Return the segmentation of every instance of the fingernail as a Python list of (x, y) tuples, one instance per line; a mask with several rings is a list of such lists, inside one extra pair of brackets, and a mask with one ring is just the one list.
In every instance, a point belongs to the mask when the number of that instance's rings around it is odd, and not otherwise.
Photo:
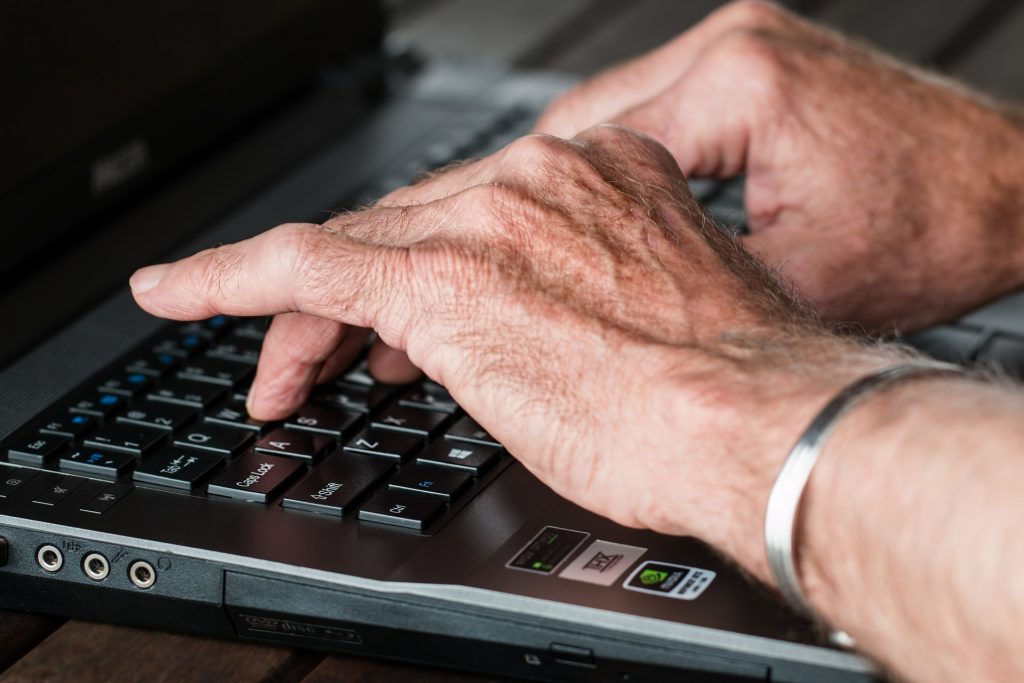
[(156, 287), (163, 278), (169, 268), (169, 264), (161, 264), (146, 267), (138, 270), (131, 277), (129, 282), (133, 291), (137, 293), (144, 293)]

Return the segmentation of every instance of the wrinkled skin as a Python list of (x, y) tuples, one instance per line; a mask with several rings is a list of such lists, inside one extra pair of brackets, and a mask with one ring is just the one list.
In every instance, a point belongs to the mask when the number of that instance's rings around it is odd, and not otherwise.
[[(389, 195), (375, 207), (316, 225), (285, 225), (247, 241), (214, 249), (177, 263), (140, 272), (132, 281), (137, 299), (151, 313), (177, 319), (198, 319), (216, 314), (301, 316), (320, 328), (322, 345), (301, 364), (291, 361), (299, 352), (271, 328), (258, 373), (283, 366), (306, 375), (277, 414), (286, 414), (303, 401), (309, 384), (335, 356), (346, 325), (375, 329), (387, 345), (407, 352), (412, 362), (449, 389), (458, 402), (542, 480), (564, 496), (624, 524), (702, 536), (723, 546), (759, 541), (729, 537), (727, 513), (760, 517), (763, 491), (792, 438), (826, 396), (862, 368), (883, 361), (835, 339), (818, 327), (758, 263), (713, 227), (686, 189), (685, 181), (670, 155), (652, 140), (618, 127), (598, 126), (568, 141), (546, 136), (525, 137), (489, 159), (455, 169)], [(692, 472), (689, 487), (672, 486), (671, 505), (665, 506), (664, 473), (682, 467)], [(841, 368), (827, 361), (843, 357)]]
[(991, 298), (1024, 285), (1024, 201), (1020, 189), (1024, 168), (1019, 151), (1024, 140), (1019, 116), (956, 84), (919, 71), (763, 2), (728, 4), (699, 25), (651, 53), (601, 75), (560, 97), (537, 123), (538, 131), (564, 136), (603, 121), (615, 121), (651, 135), (671, 151), (687, 176), (729, 177), (746, 172), (746, 206), (752, 234), (745, 243), (750, 250), (781, 270), (828, 320), (858, 322), (871, 329), (907, 331), (952, 318)]

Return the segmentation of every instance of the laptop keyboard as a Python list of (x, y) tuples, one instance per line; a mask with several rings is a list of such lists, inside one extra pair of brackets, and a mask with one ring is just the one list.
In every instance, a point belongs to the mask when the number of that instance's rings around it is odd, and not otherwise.
[(267, 319), (237, 319), (221, 316), (199, 323), (171, 324), (48, 409), (4, 443), (7, 463), (45, 470), (29, 475), (54, 478), (32, 501), (54, 507), (84, 480), (74, 474), (120, 483), (115, 492), (122, 497), (127, 485), (280, 508), (287, 512), (350, 517), (364, 523), (426, 531), (451, 508), (473, 496), (512, 460), (500, 445), (463, 411), (442, 386), (427, 380), (404, 386), (389, 386), (375, 382), (362, 359), (336, 381), (318, 387), (309, 402), (283, 421), (263, 423), (248, 416), (244, 402), (253, 377)]

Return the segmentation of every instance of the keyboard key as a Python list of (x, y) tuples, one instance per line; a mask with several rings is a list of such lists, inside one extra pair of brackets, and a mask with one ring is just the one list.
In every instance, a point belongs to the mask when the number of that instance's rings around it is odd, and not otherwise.
[(371, 427), (428, 436), (438, 431), (448, 418), (447, 414), (396, 405), (392, 405), (373, 419), (371, 423)]
[(251, 365), (257, 365), (262, 343), (258, 340), (232, 335), (212, 345), (207, 351), (205, 355), (210, 358), (218, 358)]
[(266, 430), (268, 423), (249, 417), (244, 401), (236, 398), (230, 398), (211, 412), (205, 418), (205, 423), (246, 430), (260, 435)]
[(461, 441), (488, 446), (499, 447), (502, 445), (496, 440), (474, 420), (468, 416), (464, 416), (457, 421), (445, 434), (446, 439)]
[(227, 387), (232, 387), (251, 377), (254, 371), (251, 365), (230, 360), (215, 358), (197, 358), (185, 362), (180, 366), (177, 374), (177, 378), (201, 382), (206, 382)]
[(466, 489), (472, 482), (471, 473), (447, 468), (411, 464), (402, 467), (401, 471), (389, 482), (389, 489), (415, 492), (439, 497), (445, 500), (452, 500)]
[(223, 315), (219, 315), (206, 320), (191, 322), (183, 324), (179, 329), (182, 334), (195, 334), (207, 339), (214, 339), (225, 333), (230, 329), (232, 322), (230, 317)]
[(208, 383), (188, 381), (179, 379), (167, 379), (159, 387), (149, 392), (147, 396), (150, 400), (168, 402), (200, 408), (207, 408), (224, 395), (225, 391), (224, 387)]
[(165, 439), (166, 433), (160, 430), (145, 428), (130, 424), (115, 423), (104, 426), (85, 439), (84, 444), (87, 448), (94, 448), (104, 450), (113, 450), (139, 456), (151, 451)]
[(458, 410), (458, 406), (447, 391), (438, 385), (424, 382), (407, 390), (399, 399), (399, 405), (426, 410), (452, 414)]
[(56, 412), (42, 420), (38, 425), (38, 431), (43, 434), (61, 436), (70, 439), (77, 439), (92, 430), (97, 424), (96, 417), (84, 414), (73, 414), (69, 412)]
[(55, 460), (69, 445), (67, 439), (63, 437), (50, 435), (37, 435), (31, 434), (11, 441), (8, 445), (7, 458), (12, 462), (39, 467), (43, 466)]
[(143, 353), (131, 359), (125, 367), (125, 370), (130, 373), (139, 373), (158, 378), (164, 376), (176, 367), (179, 361), (177, 357), (173, 355), (164, 353)]
[(189, 358), (207, 346), (208, 340), (202, 336), (191, 332), (186, 332), (182, 334), (173, 334), (156, 342), (152, 349), (154, 353), (162, 353), (171, 355), (181, 358)]
[(231, 336), (254, 339), (262, 341), (264, 338), (271, 319), (267, 317), (238, 318)]
[(208, 493), (251, 502), (266, 503), (276, 495), (291, 479), (305, 469), (299, 460), (254, 452), (249, 452), (229, 464), (228, 468), (213, 480), (207, 487)]
[(101, 392), (119, 394), (130, 397), (134, 397), (144, 392), (153, 382), (153, 378), (144, 373), (138, 372), (126, 372), (109, 376), (101, 382), (97, 389)]
[(338, 438), (351, 434), (353, 430), (362, 420), (362, 414), (353, 412), (334, 410), (313, 405), (307, 405), (302, 408), (285, 423), (287, 428), (321, 433)]
[(1002, 334), (995, 334), (984, 347), (979, 356), (981, 363), (997, 367), (1009, 375), (1019, 378), (1024, 380), (1024, 338)]
[(362, 520), (420, 530), (424, 528), (445, 510), (445, 501), (437, 496), (429, 496), (399, 491), (385, 490), (376, 494), (360, 509), (358, 517)]
[(0, 465), (0, 499), (8, 498), (11, 494), (18, 490), (26, 483), (37, 475), (39, 471), (35, 470)]
[(255, 450), (310, 461), (315, 460), (334, 445), (334, 440), (326, 435), (290, 429), (279, 428), (265, 436), (256, 444)]
[(907, 341), (924, 352), (937, 359), (955, 363), (965, 363), (972, 360), (982, 337), (979, 331), (965, 326), (944, 325), (919, 332), (908, 337)]
[(367, 386), (372, 386), (376, 384), (376, 381), (370, 372), (367, 361), (363, 359), (343, 375), (342, 380), (348, 383)]
[(467, 443), (453, 443), (449, 441), (438, 441), (431, 445), (416, 461), (422, 464), (454, 468), (467, 471), (476, 476), (496, 463), (500, 457), (501, 449), (493, 447)]
[(90, 448), (74, 449), (61, 457), (59, 465), (62, 470), (74, 471), (86, 474), (93, 474), (112, 477), (117, 477), (130, 469), (135, 464), (135, 457), (128, 453), (106, 452)]
[(306, 477), (285, 494), (282, 507), (338, 516), (349, 513), (362, 496), (395, 468), (387, 460), (346, 453), (339, 453), (329, 456)]
[(86, 414), (104, 418), (109, 417), (122, 408), (126, 402), (126, 397), (108, 392), (90, 392), (72, 399), (68, 409), (74, 413)]
[(251, 442), (254, 436), (251, 431), (222, 426), (214, 424), (199, 424), (176, 434), (174, 441), (174, 445), (181, 448), (199, 450), (218, 454), (223, 457), (231, 457), (240, 452)]
[(193, 420), (198, 413), (197, 409), (188, 406), (156, 401), (143, 400), (135, 403), (121, 415), (117, 416), (117, 422), (150, 428), (172, 431), (179, 429)]
[(70, 476), (64, 476), (54, 483), (47, 486), (33, 496), (33, 503), (48, 506), (52, 506), (56, 505), (66, 498), (67, 496), (87, 480), (78, 477)]
[(113, 505), (120, 501), (131, 492), (134, 488), (130, 483), (120, 482), (111, 485), (104, 489), (80, 508), (80, 511), (95, 514), (102, 514), (109, 510)]
[(387, 431), (365, 430), (351, 439), (344, 447), (345, 451), (383, 457), (396, 460), (404, 461), (422, 448), (423, 438), (413, 435)]
[(146, 458), (136, 467), (133, 477), (134, 481), (156, 484), (184, 490), (192, 490), (198, 487), (199, 483), (209, 475), (221, 467), (224, 461), (222, 456), (216, 453), (196, 451), (174, 448), (165, 448)]
[(314, 401), (325, 406), (341, 410), (367, 413), (376, 410), (387, 402), (393, 392), (391, 389), (382, 385), (369, 386), (339, 382), (320, 393)]

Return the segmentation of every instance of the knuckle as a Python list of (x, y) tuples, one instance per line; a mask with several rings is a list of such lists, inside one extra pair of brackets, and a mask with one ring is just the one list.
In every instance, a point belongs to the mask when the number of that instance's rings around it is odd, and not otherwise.
[(724, 56), (721, 63), (725, 69), (735, 75), (734, 82), (743, 82), (757, 85), (757, 89), (764, 93), (774, 92), (781, 89), (785, 69), (784, 57), (778, 42), (765, 32), (757, 29), (741, 28), (729, 32), (722, 37), (718, 46)]
[(521, 137), (509, 144), (503, 154), (517, 164), (524, 164), (528, 167), (544, 167), (550, 165), (558, 159), (571, 152), (564, 140), (550, 135), (536, 133)]
[(785, 15), (785, 10), (776, 3), (765, 0), (739, 0), (726, 5), (722, 10), (722, 15), (731, 21), (740, 24), (753, 27), (768, 27), (777, 25)]

